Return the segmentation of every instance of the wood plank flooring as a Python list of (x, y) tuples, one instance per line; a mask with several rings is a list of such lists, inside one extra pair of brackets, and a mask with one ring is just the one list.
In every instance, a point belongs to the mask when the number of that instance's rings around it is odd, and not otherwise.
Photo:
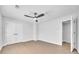
[(23, 42), (9, 45), (3, 47), (1, 51), (1, 54), (71, 54), (78, 53), (75, 51), (71, 53), (70, 50), (70, 44), (66, 43), (63, 43), (63, 46), (53, 44), (42, 41), (30, 41), (26, 42)]

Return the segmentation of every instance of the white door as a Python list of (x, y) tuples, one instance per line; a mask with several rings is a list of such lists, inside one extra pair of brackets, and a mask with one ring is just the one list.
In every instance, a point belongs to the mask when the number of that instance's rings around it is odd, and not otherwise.
[(71, 53), (75, 47), (76, 49), (77, 47), (77, 33), (76, 29), (77, 25), (77, 18), (73, 19), (71, 21)]
[(15, 33), (17, 40), (22, 40), (23, 38), (23, 25), (21, 24), (16, 24), (16, 33)]
[(15, 28), (16, 24), (12, 22), (6, 22), (5, 27), (6, 27), (5, 30), (5, 35), (7, 43), (12, 42), (10, 41), (16, 40), (16, 36), (14, 35), (15, 31)]
[(5, 30), (6, 34), (5, 32), (6, 36), (5, 34), (8, 45), (10, 43), (18, 42), (16, 41), (23, 39), (23, 35), (22, 24), (20, 24), (12, 22), (8, 22), (7, 21)]

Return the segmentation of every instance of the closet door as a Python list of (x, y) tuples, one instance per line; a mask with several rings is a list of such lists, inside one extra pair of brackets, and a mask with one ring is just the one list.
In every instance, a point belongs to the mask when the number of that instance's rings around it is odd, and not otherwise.
[(23, 25), (19, 23), (20, 24), (16, 24), (16, 27), (15, 32), (16, 30), (15, 34), (17, 41), (24, 39), (23, 38)]
[(5, 34), (7, 35), (5, 35), (7, 43), (10, 44), (20, 41), (22, 38), (23, 40), (23, 35), (22, 24), (20, 24), (12, 22), (8, 22), (6, 23)]
[(5, 27), (5, 38), (7, 42), (8, 43), (13, 41), (16, 40), (15, 32), (15, 28), (16, 24), (12, 22), (6, 22)]

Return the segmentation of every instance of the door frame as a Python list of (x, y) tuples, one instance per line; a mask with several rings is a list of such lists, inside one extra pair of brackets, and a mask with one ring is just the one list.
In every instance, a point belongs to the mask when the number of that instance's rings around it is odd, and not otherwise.
[[(71, 37), (70, 42), (71, 40), (70, 47), (70, 51), (72, 52), (74, 48), (74, 40), (73, 27), (73, 21), (76, 19), (72, 16), (68, 17), (67, 17), (62, 20), (62, 23), (66, 21), (70, 21), (70, 27), (71, 25), (70, 31), (71, 29), (70, 39)], [(63, 26), (62, 24), (62, 28), (63, 30)], [(62, 41), (63, 43), (63, 39), (62, 37)], [(62, 35), (63, 37), (63, 32)]]

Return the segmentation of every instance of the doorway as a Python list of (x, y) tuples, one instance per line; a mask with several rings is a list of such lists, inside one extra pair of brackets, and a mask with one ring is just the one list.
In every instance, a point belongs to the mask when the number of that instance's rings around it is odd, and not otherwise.
[(77, 19), (76, 18), (66, 21), (62, 22), (62, 42), (68, 43), (70, 47), (69, 46), (71, 53), (75, 48), (77, 51), (77, 28), (76, 30), (77, 26)]
[(67, 21), (62, 22), (62, 46), (64, 46), (65, 44), (66, 48), (67, 50), (68, 48), (70, 52), (71, 48), (71, 20), (67, 20)]
[(70, 41), (71, 37), (71, 23), (69, 19), (68, 21), (64, 21), (63, 24), (62, 30), (63, 29), (62, 31), (64, 32), (62, 32), (63, 36), (62, 34), (63, 42), (70, 43), (71, 43), (71, 39)]

